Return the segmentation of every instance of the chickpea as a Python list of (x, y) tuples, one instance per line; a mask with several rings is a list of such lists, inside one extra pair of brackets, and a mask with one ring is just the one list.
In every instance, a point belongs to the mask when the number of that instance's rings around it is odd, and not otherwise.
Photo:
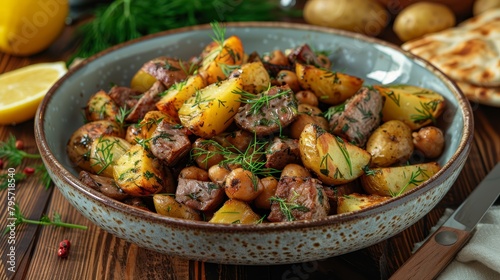
[(299, 114), (294, 122), (289, 126), (290, 130), (290, 138), (299, 139), (303, 129), (307, 124), (311, 123), (316, 124), (323, 128), (324, 130), (328, 130), (328, 121), (324, 117), (320, 115), (321, 111), (319, 108), (305, 104), (299, 104), (298, 109)]
[(305, 104), (316, 107), (318, 106), (319, 102), (317, 97), (312, 91), (308, 90), (301, 90), (303, 91), (299, 91), (295, 94), (296, 98), (297, 99), (299, 104)]
[(331, 65), (332, 65), (330, 59), (324, 54), (318, 54), (317, 57), (318, 60), (321, 61), (321, 67), (326, 69), (330, 69)]
[(300, 85), (297, 76), (294, 72), (287, 70), (282, 70), (280, 71), (279, 71), (276, 77), (276, 81), (281, 85), (288, 85), (293, 92), (297, 92), (301, 90)]
[(271, 207), (271, 203), (270, 198), (274, 196), (275, 195), (278, 184), (278, 180), (275, 178), (271, 176), (272, 177), (266, 177), (261, 179), (261, 182), (263, 186), (263, 191), (256, 197), (254, 201), (254, 205), (258, 208), (263, 209), (270, 209)]
[(227, 176), (231, 171), (219, 165), (212, 165), (208, 170), (208, 176), (212, 182), (213, 182), (219, 185), (220, 186), (224, 186), (225, 182)]
[(250, 144), (253, 140), (254, 136), (253, 134), (247, 131), (243, 130), (238, 130), (236, 131), (231, 133), (227, 133), (215, 136), (214, 139), (224, 147), (229, 147), (233, 146), (240, 151), (245, 151)]
[(422, 152), (426, 158), (435, 158), (441, 155), (444, 148), (444, 144), (445, 142), (443, 132), (438, 128), (434, 126), (429, 126), (421, 128), (418, 132), (412, 132), (413, 141), (415, 148)]
[(303, 177), (301, 178), (307, 177), (311, 177), (311, 173), (304, 167), (301, 165), (291, 163), (293, 164), (287, 164), (283, 169), (281, 173), (281, 177), (286, 177), (284, 176), (293, 177)]
[(182, 169), (179, 174), (179, 178), (190, 179), (201, 181), (210, 181), (209, 176), (207, 171), (198, 167), (194, 166), (189, 166)]
[(210, 167), (219, 164), (223, 159), (224, 161), (224, 156), (221, 154), (219, 149), (214, 145), (210, 143), (204, 142), (205, 139), (199, 138), (192, 144), (192, 151), (193, 157), (197, 165), (201, 168), (206, 170)]
[(235, 199), (248, 202), (254, 200), (263, 190), (263, 186), (261, 180), (255, 175), (251, 172), (242, 168), (238, 168), (233, 170), (227, 175), (225, 183), (225, 192), (227, 196), (231, 199)]

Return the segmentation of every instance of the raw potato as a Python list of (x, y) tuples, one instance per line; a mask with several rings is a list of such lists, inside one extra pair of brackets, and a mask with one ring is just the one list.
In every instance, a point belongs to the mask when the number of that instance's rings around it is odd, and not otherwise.
[(237, 111), (241, 103), (239, 100), (241, 96), (235, 92), (241, 91), (242, 86), (240, 78), (231, 78), (218, 83), (211, 84), (197, 92), (194, 97), (189, 98), (181, 107), (178, 112), (180, 120), (182, 125), (187, 128), (196, 135), (207, 139), (223, 132), (232, 122)]
[(114, 167), (113, 176), (117, 185), (125, 192), (133, 196), (147, 196), (156, 193), (163, 189), (164, 178), (164, 174), (158, 160), (154, 158), (151, 154), (140, 145), (138, 144), (133, 146), (117, 160)]
[(455, 16), (452, 10), (443, 4), (426, 2), (418, 2), (407, 7), (400, 12), (395, 19), (393, 26), (393, 29), (396, 34), (402, 41), (406, 41), (414, 39), (430, 33), (434, 33), (455, 26), (456, 20)]
[(397, 167), (374, 168), (361, 177), (362, 188), (368, 193), (384, 196), (396, 196), (415, 188), (428, 179), (440, 170), (439, 163), (433, 162)]
[(113, 178), (113, 169), (116, 162), (123, 154), (129, 150), (132, 145), (124, 139), (119, 137), (113, 136), (103, 136), (93, 141), (90, 152), (90, 162), (91, 166), (96, 174), (107, 177)]
[(185, 205), (178, 202), (172, 197), (170, 195), (156, 194), (153, 197), (153, 201), (155, 209), (158, 214), (175, 218), (185, 219), (192, 220), (196, 220), (198, 221), (202, 219), (199, 214), (193, 209)]
[(500, 0), (477, 0), (474, 2), (473, 9), (473, 15), (476, 16), (486, 11), (497, 8), (500, 8)]
[(386, 196), (370, 195), (354, 193), (338, 197), (337, 206), (337, 214), (352, 212), (364, 209), (378, 204), (391, 198)]
[(382, 121), (399, 120), (403, 122), (413, 130), (416, 130), (429, 124), (434, 123), (444, 110), (445, 106), (445, 100), (443, 96), (436, 92), (431, 90), (415, 86), (405, 85), (389, 85), (379, 86), (375, 85), (374, 88), (379, 91), (381, 95), (385, 98), (384, 106), (382, 110)]
[(332, 105), (340, 104), (352, 96), (362, 87), (364, 80), (358, 77), (357, 77), (342, 73), (319, 68), (312, 65), (303, 65), (297, 62), (295, 70), (300, 85), (303, 89), (310, 90), (317, 96), (320, 102)]
[(400, 164), (406, 162), (413, 153), (414, 147), (411, 129), (407, 125), (400, 121), (396, 120), (392, 120), (384, 123), (375, 130), (369, 138), (366, 145), (366, 151), (372, 155), (371, 166), (380, 167), (387, 167), (396, 164)]
[(211, 223), (237, 224), (256, 224), (261, 221), (261, 217), (255, 213), (249, 205), (245, 202), (233, 199), (228, 199), (224, 204), (219, 210), (215, 212), (213, 216), (209, 221)]
[(372, 0), (308, 0), (304, 7), (304, 18), (306, 22), (313, 24), (351, 31), (371, 36), (376, 36), (387, 26), (389, 18), (386, 9), (376, 1)]
[(325, 131), (316, 125), (310, 124), (304, 128), (299, 140), (300, 152), (302, 161), (305, 167), (313, 171), (323, 183), (328, 185), (333, 184), (343, 184), (353, 181), (364, 173), (363, 169), (369, 164), (371, 157), (369, 153), (364, 150), (341, 139)]

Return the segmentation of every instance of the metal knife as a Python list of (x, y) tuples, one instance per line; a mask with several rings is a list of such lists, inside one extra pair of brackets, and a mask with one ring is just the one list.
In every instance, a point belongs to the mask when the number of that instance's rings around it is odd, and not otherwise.
[(392, 275), (390, 279), (417, 279), (419, 280), (436, 278), (453, 259), (470, 238), (475, 227), (479, 222), (487, 211), (499, 196), (500, 192), (500, 163), (497, 163), (490, 173), (483, 180), (472, 192), (469, 196), (453, 213), (439, 229), (434, 232), (416, 252)]

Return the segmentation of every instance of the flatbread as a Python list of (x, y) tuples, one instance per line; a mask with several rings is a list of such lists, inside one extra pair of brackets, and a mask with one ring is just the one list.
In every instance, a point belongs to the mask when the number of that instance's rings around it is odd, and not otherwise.
[(418, 39), (403, 44), (402, 48), (411, 52), (427, 60), (445, 73), (454, 80), (466, 82), (478, 86), (495, 87), (500, 86), (500, 9), (494, 9), (481, 14), (464, 22), (456, 27), (428, 35)]
[(430, 34), (418, 39), (404, 43), (402, 48), (427, 60), (454, 80), (470, 100), (484, 104), (496, 106), (500, 106), (500, 7), (483, 13), (464, 22), (456, 27)]

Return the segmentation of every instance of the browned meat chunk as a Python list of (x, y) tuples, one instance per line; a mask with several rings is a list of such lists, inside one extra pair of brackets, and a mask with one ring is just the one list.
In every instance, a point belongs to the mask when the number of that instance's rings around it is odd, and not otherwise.
[(113, 86), (108, 93), (111, 98), (116, 103), (118, 107), (123, 108), (129, 109), (134, 107), (137, 103), (139, 99), (138, 96), (142, 93), (140, 92), (127, 87), (115, 86)]
[(186, 79), (188, 75), (186, 69), (189, 69), (190, 67), (188, 62), (184, 62), (178, 59), (171, 58), (165, 57), (158, 57), (144, 64), (141, 69), (147, 73), (154, 77), (159, 81), (167, 88), (173, 85), (174, 83), (182, 81)]
[(297, 139), (283, 139), (276, 136), (271, 143), (267, 151), (266, 156), (266, 167), (281, 170), (289, 163), (300, 163), (300, 154), (299, 147)]
[(321, 183), (319, 180), (313, 178), (291, 177), (285, 176), (279, 180), (274, 199), (272, 198), (271, 211), (267, 219), (272, 222), (277, 222), (299, 220), (306, 220), (322, 218), (326, 217), (329, 214), (330, 206), (328, 199)]
[(258, 136), (264, 136), (279, 132), (297, 118), (297, 102), (293, 93), (288, 86), (276, 87), (270, 87), (269, 91), (253, 97), (247, 96), (250, 98), (242, 97), (247, 104), (239, 108), (238, 112), (235, 116), (235, 121), (238, 126), (243, 129), (254, 133)]
[(160, 159), (168, 166), (173, 166), (184, 156), (190, 151), (191, 143), (184, 129), (179, 128), (178, 125), (171, 124), (164, 120), (162, 120), (158, 125), (155, 131), (152, 135), (150, 142), (151, 151), (153, 155)]
[(328, 66), (325, 62), (318, 58), (318, 57), (310, 47), (309, 45), (305, 44), (293, 50), (288, 56), (289, 61), (293, 63), (298, 62), (304, 64), (312, 65), (316, 66), (320, 68), (324, 68)]
[(333, 107), (329, 109), (330, 115), (328, 118), (330, 130), (333, 134), (346, 138), (350, 142), (358, 146), (363, 147), (372, 132), (380, 125), (381, 117), (381, 113), (384, 101), (381, 95), (376, 90), (363, 87), (352, 97), (343, 104)]
[(79, 174), (79, 179), (87, 186), (102, 193), (107, 196), (114, 199), (121, 201), (129, 196), (124, 192), (117, 186), (112, 178), (96, 175), (90, 173), (82, 170)]
[(164, 92), (166, 88), (162, 83), (157, 81), (153, 85), (149, 90), (145, 92), (135, 105), (129, 115), (127, 116), (126, 121), (131, 122), (136, 122), (144, 117), (148, 111), (156, 110), (156, 104), (161, 98), (160, 94)]
[(223, 188), (221, 188), (215, 183), (207, 181), (202, 181), (190, 179), (179, 178), (178, 182), (178, 186), (176, 192), (176, 200), (194, 209), (202, 211), (208, 211), (215, 210), (220, 204), (223, 201), (225, 192)]

